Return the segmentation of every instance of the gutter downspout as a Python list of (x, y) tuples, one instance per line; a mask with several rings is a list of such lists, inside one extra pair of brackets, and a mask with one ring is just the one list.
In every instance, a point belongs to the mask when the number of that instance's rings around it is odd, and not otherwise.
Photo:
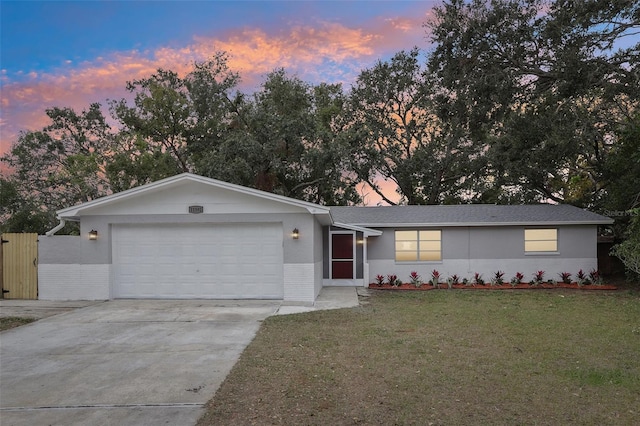
[(65, 219), (59, 219), (60, 221), (58, 225), (44, 234), (48, 237), (50, 237), (54, 235), (54, 234), (64, 227), (66, 223)]

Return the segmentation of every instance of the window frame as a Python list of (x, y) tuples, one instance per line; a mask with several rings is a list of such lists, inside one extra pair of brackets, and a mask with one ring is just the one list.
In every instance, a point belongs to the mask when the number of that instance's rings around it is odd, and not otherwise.
[[(397, 263), (441, 263), (443, 259), (442, 252), (442, 229), (396, 229), (394, 232), (394, 261)], [(398, 239), (399, 233), (407, 233), (410, 232), (415, 232), (415, 238), (406, 238)], [(415, 244), (415, 249), (399, 249), (399, 243), (406, 243)], [(423, 245), (425, 246), (436, 241), (439, 245), (437, 250), (426, 248), (422, 249)], [(403, 254), (413, 253), (415, 255), (410, 259), (405, 260), (399, 258), (398, 253)], [(437, 232), (438, 238), (426, 238), (429, 233), (434, 233)], [(429, 254), (437, 253), (436, 259), (421, 259), (424, 257), (431, 257)], [(425, 233), (425, 238), (421, 237), (421, 233)]]
[[(523, 247), (525, 255), (540, 255), (559, 254), (559, 230), (556, 226), (555, 228), (525, 228), (523, 235)], [(528, 243), (538, 243), (540, 244), (549, 243), (554, 241), (555, 245), (554, 249), (540, 249), (532, 250), (527, 248)], [(530, 232), (536, 232), (534, 231), (545, 232), (554, 231), (554, 238), (544, 238), (540, 237), (536, 238), (532, 238), (532, 235), (526, 235)]]

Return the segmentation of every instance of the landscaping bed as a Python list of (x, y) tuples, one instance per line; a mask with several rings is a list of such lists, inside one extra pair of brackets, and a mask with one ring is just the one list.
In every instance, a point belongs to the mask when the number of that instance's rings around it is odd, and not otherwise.
[(525, 275), (518, 272), (509, 280), (505, 278), (505, 272), (497, 271), (487, 280), (479, 273), (475, 273), (471, 279), (465, 278), (455, 275), (444, 277), (435, 269), (430, 273), (430, 278), (426, 280), (416, 271), (411, 272), (409, 276), (409, 282), (403, 282), (396, 274), (376, 275), (376, 283), (370, 283), (368, 287), (389, 290), (431, 290), (444, 288), (449, 289), (491, 289), (495, 290), (508, 289), (548, 289), (563, 288), (591, 290), (616, 290), (617, 286), (605, 284), (599, 272), (595, 269), (587, 274), (580, 270), (576, 275), (577, 282), (571, 280), (573, 274), (566, 272), (558, 274), (560, 280), (550, 279), (545, 279), (545, 271), (540, 270), (535, 272), (531, 281), (525, 282)]
[(549, 283), (536, 284), (522, 283), (513, 285), (511, 284), (453, 284), (450, 286), (445, 283), (441, 283), (436, 286), (429, 284), (424, 284), (417, 286), (412, 284), (404, 283), (396, 286), (385, 283), (381, 285), (375, 283), (371, 283), (368, 288), (383, 290), (399, 290), (420, 291), (442, 289), (488, 290), (511, 290), (560, 289), (598, 290), (615, 290), (618, 288), (614, 285), (604, 284), (592, 285), (579, 285), (576, 283), (557, 283), (553, 284)]

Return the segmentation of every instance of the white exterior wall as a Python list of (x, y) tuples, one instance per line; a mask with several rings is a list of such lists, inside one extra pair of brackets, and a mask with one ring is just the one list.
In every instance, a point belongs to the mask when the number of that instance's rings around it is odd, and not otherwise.
[(558, 251), (553, 253), (524, 253), (524, 229), (533, 228), (521, 226), (465, 228), (467, 227), (442, 228), (442, 261), (430, 262), (395, 262), (395, 236), (394, 229), (385, 230), (383, 236), (370, 239), (369, 252), (369, 283), (375, 282), (376, 275), (396, 274), (402, 282), (408, 282), (410, 273), (416, 271), (425, 282), (430, 279), (433, 270), (437, 270), (444, 281), (447, 277), (455, 274), (462, 278), (472, 279), (476, 272), (482, 274), (483, 279), (488, 282), (498, 270), (504, 272), (505, 281), (509, 280), (518, 272), (522, 273), (526, 282), (532, 280), (535, 272), (541, 270), (545, 272), (544, 278), (558, 280), (560, 272), (568, 272), (575, 276), (581, 268), (585, 273), (597, 268), (597, 227), (593, 225), (582, 226), (547, 226), (558, 229)]
[(314, 270), (315, 275), (314, 292), (314, 301), (316, 297), (317, 297), (321, 290), (323, 286), (323, 261), (319, 261), (315, 263)]
[(106, 300), (110, 299), (110, 265), (100, 264), (38, 264), (38, 298), (41, 300)]
[(370, 270), (370, 264), (368, 263), (364, 263), (363, 268), (363, 277), (364, 287), (368, 287), (369, 285), (373, 280), (371, 279)]
[(319, 294), (323, 286), (323, 262), (324, 252), (323, 229), (322, 225), (316, 220), (314, 220), (314, 257), (313, 255), (314, 263), (314, 300)]
[[(116, 199), (104, 204), (89, 207), (81, 211), (80, 237), (57, 236), (40, 238), (45, 242), (40, 245), (40, 298), (51, 300), (101, 300), (113, 298), (113, 228), (122, 225), (144, 226), (153, 225), (198, 224), (212, 226), (240, 224), (252, 225), (264, 223), (279, 223), (282, 227), (283, 274), (282, 286), (285, 302), (313, 303), (322, 286), (322, 252), (321, 227), (315, 215), (306, 207), (217, 187), (197, 182), (184, 182), (169, 187), (158, 188), (123, 199)], [(189, 205), (202, 205), (205, 211), (200, 214), (188, 214)], [(90, 230), (98, 230), (98, 240), (89, 241), (88, 236)], [(291, 235), (294, 228), (300, 229), (300, 239), (293, 239)]]
[(93, 260), (96, 245), (79, 236), (39, 236), (38, 245), (39, 254), (38, 259), (38, 298), (42, 300), (110, 300), (111, 265), (105, 262), (98, 263)]
[(442, 282), (445, 282), (446, 278), (454, 274), (458, 275), (460, 279), (467, 278), (471, 280), (476, 272), (481, 274), (487, 284), (497, 271), (505, 272), (504, 279), (507, 283), (518, 271), (524, 275), (523, 283), (531, 281), (535, 272), (539, 270), (545, 271), (544, 279), (560, 280), (559, 276), (560, 272), (568, 272), (575, 276), (580, 268), (586, 273), (597, 268), (597, 259), (591, 258), (578, 258), (568, 259), (556, 258), (528, 259), (505, 259), (501, 260), (491, 259), (454, 259), (431, 263), (397, 263), (393, 260), (370, 260), (370, 283), (375, 282), (375, 277), (379, 274), (384, 276), (386, 281), (387, 275), (394, 274), (405, 283), (410, 282), (409, 274), (415, 270), (425, 282), (431, 279), (431, 274), (434, 269), (440, 273)]
[(285, 262), (283, 270), (284, 292), (284, 302), (298, 302), (311, 304), (315, 301), (317, 285), (315, 285), (316, 271), (316, 263), (309, 263), (305, 264), (301, 263), (293, 264)]

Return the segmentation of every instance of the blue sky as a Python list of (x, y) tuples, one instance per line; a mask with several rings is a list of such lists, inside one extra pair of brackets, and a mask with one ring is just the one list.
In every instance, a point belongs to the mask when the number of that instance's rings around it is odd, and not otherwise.
[(206, 60), (219, 50), (230, 53), (229, 67), (241, 74), (244, 90), (250, 91), (257, 86), (268, 72), (280, 67), (308, 82), (341, 82), (347, 89), (361, 70), (371, 66), (379, 59), (387, 59), (395, 52), (415, 46), (429, 49), (423, 25), (436, 1), (1, 1), (0, 5), (0, 82), (1, 88), (0, 153), (7, 151), (20, 131), (40, 129), (48, 123), (44, 111), (51, 106), (70, 107), (80, 111), (94, 101), (105, 105), (107, 99), (118, 99), (127, 95), (125, 85), (127, 81), (147, 77), (160, 67), (186, 73), (193, 61)]
[(2, 68), (12, 74), (18, 72), (45, 71), (65, 65), (67, 61), (81, 62), (119, 50), (147, 50), (169, 45), (178, 46), (189, 43), (194, 35), (211, 36), (243, 27), (275, 29), (300, 24), (312, 25), (323, 20), (342, 23), (349, 26), (366, 25), (367, 21), (378, 18), (407, 16), (429, 2), (397, 1), (393, 2), (377, 1), (280, 1), (92, 1), (1, 1), (2, 35)]

